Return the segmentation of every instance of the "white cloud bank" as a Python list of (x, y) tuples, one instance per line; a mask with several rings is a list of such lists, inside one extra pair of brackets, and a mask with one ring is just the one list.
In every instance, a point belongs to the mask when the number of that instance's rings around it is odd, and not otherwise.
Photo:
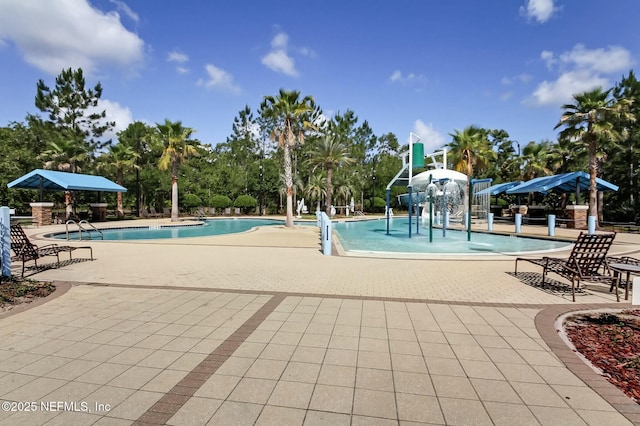
[[(122, 25), (118, 12), (103, 12), (95, 8), (86, 0), (49, 0), (45, 1), (1, 0), (0, 5), (0, 45), (11, 40), (26, 62), (52, 75), (56, 75), (66, 68), (81, 68), (89, 75), (95, 75), (101, 66), (116, 66), (129, 69), (138, 67), (142, 61), (145, 44), (143, 40)], [(118, 9), (127, 11), (129, 17), (137, 16), (128, 8), (124, 9), (124, 3), (118, 1)]]
[(584, 45), (578, 44), (572, 50), (558, 55), (550, 51), (541, 52), (541, 58), (546, 64), (548, 69), (560, 74), (555, 81), (544, 81), (539, 84), (533, 94), (533, 103), (539, 105), (560, 105), (570, 102), (573, 95), (599, 87), (606, 89), (611, 85), (609, 76), (630, 70), (633, 66), (634, 61), (629, 51), (619, 46), (609, 46), (605, 48), (587, 49)]
[(560, 9), (554, 5), (554, 0), (526, 0), (525, 5), (520, 7), (520, 14), (530, 20), (534, 20), (539, 23), (545, 23)]

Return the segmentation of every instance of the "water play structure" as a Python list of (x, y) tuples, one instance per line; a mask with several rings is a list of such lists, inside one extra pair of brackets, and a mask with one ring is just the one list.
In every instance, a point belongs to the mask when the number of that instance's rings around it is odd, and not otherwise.
[[(412, 220), (415, 211), (415, 232), (419, 234), (420, 230), (420, 221), (427, 222), (431, 241), (434, 225), (441, 227), (443, 236), (446, 236), (446, 230), (454, 222), (467, 230), (468, 241), (471, 237), (471, 221), (489, 221), (490, 197), (480, 191), (490, 186), (492, 179), (470, 179), (467, 175), (447, 168), (447, 149), (424, 155), (424, 146), (416, 134), (410, 132), (409, 143), (409, 149), (402, 157), (402, 168), (388, 184), (386, 190), (386, 211), (390, 211), (390, 191), (392, 186), (407, 186), (408, 193), (398, 197), (400, 204), (408, 206), (408, 236), (412, 236)], [(414, 170), (425, 168), (430, 169), (414, 175)], [(389, 228), (390, 215), (386, 214), (388, 236)]]

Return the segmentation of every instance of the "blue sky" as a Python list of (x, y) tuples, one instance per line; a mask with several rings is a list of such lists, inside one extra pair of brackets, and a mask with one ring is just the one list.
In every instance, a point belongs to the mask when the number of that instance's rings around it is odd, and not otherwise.
[(472, 124), (487, 128), (502, 128), (523, 145), (532, 140), (557, 139), (553, 128), (562, 114), (561, 105), (571, 101), (571, 95), (598, 86), (609, 88), (635, 67), (640, 56), (640, 38), (637, 33), (640, 4), (637, 0), (604, 1), (600, 0), (559, 0), (341, 1), (307, 2), (278, 0), (253, 2), (136, 0), (0, 0), (0, 125), (23, 120), (27, 113), (38, 113), (34, 103), (37, 79), (42, 79), (51, 87), (62, 68), (84, 68), (88, 84), (103, 83), (102, 107), (121, 130), (136, 119), (151, 124), (168, 119), (196, 129), (199, 140), (213, 144), (224, 141), (231, 132), (233, 119), (246, 104), (256, 113), (264, 95), (275, 95), (280, 88), (298, 90), (313, 97), (327, 116), (352, 109), (361, 121), (367, 120), (377, 135), (393, 132), (405, 143), (411, 131), (421, 136), (429, 152), (450, 141), (449, 133)]

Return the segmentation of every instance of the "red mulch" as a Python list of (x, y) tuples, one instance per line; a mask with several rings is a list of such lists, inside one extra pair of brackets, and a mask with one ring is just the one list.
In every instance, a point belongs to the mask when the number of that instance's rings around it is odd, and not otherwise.
[(585, 356), (593, 365), (599, 368), (610, 382), (619, 388), (627, 395), (640, 404), (640, 310), (629, 310), (619, 313), (594, 313), (577, 315), (568, 319), (564, 326), (569, 338), (576, 348), (578, 352)]

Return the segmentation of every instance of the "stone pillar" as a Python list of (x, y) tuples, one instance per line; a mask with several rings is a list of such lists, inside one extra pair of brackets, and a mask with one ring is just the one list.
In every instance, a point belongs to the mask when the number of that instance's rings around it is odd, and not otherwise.
[(106, 220), (107, 206), (109, 205), (106, 203), (91, 203), (89, 204), (92, 214), (92, 222), (105, 222)]
[(588, 206), (584, 205), (568, 205), (567, 207), (568, 219), (567, 228), (582, 229), (587, 229), (587, 222)]
[(37, 226), (52, 225), (52, 210), (54, 203), (52, 202), (34, 202), (30, 204), (32, 211), (33, 221)]

